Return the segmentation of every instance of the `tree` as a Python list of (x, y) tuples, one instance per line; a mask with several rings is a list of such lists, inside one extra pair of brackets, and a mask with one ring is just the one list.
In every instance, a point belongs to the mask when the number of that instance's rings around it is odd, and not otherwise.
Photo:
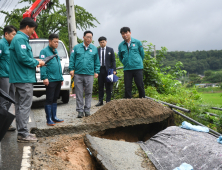
[[(42, 10), (42, 12), (38, 15), (37, 20), (38, 27), (36, 31), (37, 35), (42, 38), (48, 38), (48, 37), (51, 33), (55, 33), (59, 34), (60, 39), (63, 41), (67, 48), (68, 50), (68, 45), (69, 41), (68, 38), (67, 15), (66, 8), (65, 4), (61, 4), (60, 5), (59, 0), (54, 0), (53, 2), (49, 4), (48, 8), (46, 10)], [(79, 29), (84, 30), (91, 27), (96, 27), (95, 23), (99, 24), (98, 20), (90, 13), (85, 10), (84, 8), (77, 5), (75, 5), (76, 26), (78, 30)], [(6, 15), (5, 20), (6, 25), (12, 25), (19, 29), (19, 24), (22, 19), (22, 17), (23, 13), (31, 6), (26, 6), (22, 8), (14, 10), (10, 13), (6, 11), (0, 11), (0, 13), (2, 13)], [(28, 2), (30, 5), (36, 0), (21, 0), (20, 3), (24, 2)], [(0, 27), (0, 36), (4, 35), (3, 34), (3, 27)], [(79, 44), (82, 40), (78, 38), (78, 39)]]
[(198, 75), (194, 74), (190, 74), (189, 77), (189, 78), (191, 82), (191, 84), (194, 84), (201, 83), (201, 79)]
[(204, 72), (205, 77), (210, 77), (211, 76), (213, 72), (210, 70)]

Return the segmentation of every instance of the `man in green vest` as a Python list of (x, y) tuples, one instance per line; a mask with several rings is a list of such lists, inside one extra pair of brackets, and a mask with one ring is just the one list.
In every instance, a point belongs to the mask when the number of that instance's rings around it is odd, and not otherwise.
[(142, 44), (140, 41), (131, 37), (131, 32), (129, 27), (124, 27), (120, 29), (120, 32), (124, 41), (123, 41), (119, 44), (118, 51), (119, 58), (122, 63), (124, 66), (124, 74), (125, 94), (125, 98), (131, 98), (132, 96), (131, 92), (132, 90), (132, 82), (133, 78), (138, 89), (140, 98), (145, 98), (144, 84), (143, 81), (143, 68), (144, 50)]
[(56, 34), (51, 34), (49, 37), (49, 44), (45, 49), (41, 50), (39, 58), (42, 59), (53, 55), (57, 55), (57, 56), (50, 60), (45, 67), (41, 67), (41, 80), (43, 80), (43, 83), (46, 87), (46, 101), (45, 108), (47, 123), (48, 126), (54, 126), (56, 122), (57, 123), (65, 122), (62, 120), (57, 118), (56, 114), (57, 112), (57, 98), (59, 97), (61, 86), (63, 85), (62, 66), (61, 68), (60, 58), (56, 49), (58, 47), (59, 39), (58, 35)]
[[(9, 94), (10, 97), (14, 99), (14, 88), (13, 84), (10, 84), (9, 81), (9, 68), (10, 56), (9, 47), (12, 40), (16, 34), (17, 30), (14, 26), (10, 25), (9, 26), (5, 26), (5, 27), (3, 30), (4, 34), (4, 38), (0, 40), (0, 88), (8, 94)], [(11, 105), (11, 103), (3, 98), (1, 96), (0, 98), (0, 104), (2, 108), (8, 111)], [(14, 131), (17, 129), (11, 125), (8, 130), (10, 131)]]
[[(94, 78), (92, 77), (98, 78), (98, 74), (100, 73), (100, 63), (99, 59), (98, 50), (95, 46), (91, 44), (93, 36), (93, 33), (90, 31), (85, 31), (83, 36), (84, 42), (75, 46), (72, 51), (70, 58), (70, 61), (69, 68), (71, 76), (74, 76), (75, 89), (76, 93), (76, 110), (78, 113), (78, 118), (80, 118), (84, 117), (84, 112), (86, 117), (91, 115), (90, 114), (91, 102), (92, 96), (93, 82)], [(83, 98), (83, 93), (85, 90), (85, 103), (84, 105)], [(74, 74), (74, 70), (75, 72), (75, 77)]]
[(15, 108), (16, 122), (16, 126), (18, 133), (17, 142), (36, 142), (37, 140), (34, 134), (30, 133), (27, 126), (31, 109), (33, 93), (33, 85), (36, 81), (35, 72), (37, 67), (43, 66), (45, 64), (43, 60), (37, 59), (37, 60), (33, 58), (32, 49), (29, 43), (29, 38), (34, 32), (37, 27), (36, 23), (33, 19), (29, 18), (24, 18), (20, 23), (20, 29), (15, 36), (12, 41), (9, 48), (10, 52), (9, 82), (14, 84), (15, 88)]

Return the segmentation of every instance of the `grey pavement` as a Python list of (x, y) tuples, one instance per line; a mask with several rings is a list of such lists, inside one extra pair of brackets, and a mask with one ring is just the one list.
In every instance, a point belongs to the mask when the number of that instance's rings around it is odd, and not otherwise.
[[(75, 99), (72, 97), (71, 96), (68, 104), (64, 104), (61, 100), (56, 101), (58, 102), (57, 113), (57, 117), (60, 119), (64, 119), (64, 122), (62, 123), (58, 123), (54, 126), (47, 126), (46, 121), (46, 117), (44, 107), (45, 99), (45, 95), (43, 95), (43, 96), (39, 98), (33, 97), (33, 101), (32, 112), (33, 113), (37, 128), (40, 129), (51, 129), (55, 128), (60, 127), (72, 126), (81, 123), (83, 119), (79, 118), (77, 118), (78, 113), (76, 111), (76, 99)], [(95, 107), (95, 106), (98, 102), (99, 101), (93, 98), (92, 99), (91, 104), (91, 108), (90, 113), (92, 114), (96, 112), (100, 107)]]
[[(30, 146), (33, 144), (29, 143), (18, 143), (17, 140), (17, 131), (12, 132), (8, 131), (2, 141), (0, 143), (0, 170), (19, 170), (21, 169), (21, 165), (23, 152), (23, 147), (26, 146)], [(30, 123), (29, 121), (28, 127), (30, 130), (37, 127), (40, 128), (53, 128), (46, 125), (46, 121), (44, 108), (45, 96), (43, 96), (39, 98), (33, 97), (33, 101), (30, 118)], [(58, 101), (58, 117), (65, 120), (65, 122), (60, 124), (55, 126), (67, 126), (67, 124), (74, 124), (82, 121), (81, 119), (77, 119), (77, 114), (75, 110), (75, 99), (71, 96), (68, 104), (63, 104), (61, 100), (59, 98)], [(93, 99), (92, 102), (92, 106), (91, 113), (95, 113), (99, 108), (94, 107), (94, 106), (98, 101)], [(9, 111), (10, 113), (15, 114), (14, 110), (14, 105), (12, 105)], [(15, 120), (14, 120), (12, 125), (15, 127)]]
[[(18, 143), (17, 140), (17, 131), (8, 131), (0, 143), (0, 169), (3, 170), (19, 170), (21, 169), (21, 165), (23, 152), (23, 147), (26, 146), (30, 146), (33, 144), (27, 143)], [(30, 117), (30, 121), (28, 125), (28, 127), (29, 129), (36, 126), (35, 125), (32, 114)], [(15, 112), (14, 105), (12, 105), (9, 111), (10, 113), (15, 114)], [(15, 118), (12, 124), (15, 128)]]
[(113, 140), (103, 139), (97, 137), (93, 137), (90, 135), (86, 135), (86, 143), (87, 147), (89, 147), (92, 153), (96, 158), (103, 166), (104, 169), (115, 170), (144, 170), (147, 168), (143, 168), (142, 165), (144, 158), (135, 153), (139, 152), (141, 150), (140, 146), (136, 143), (132, 143), (123, 141), (117, 141)]

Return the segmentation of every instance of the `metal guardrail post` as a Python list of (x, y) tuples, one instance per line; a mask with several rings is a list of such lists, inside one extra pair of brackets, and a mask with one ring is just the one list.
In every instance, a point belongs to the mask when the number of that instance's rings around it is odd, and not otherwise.
[[(192, 122), (201, 126), (206, 127), (208, 128), (208, 127), (200, 123), (185, 115), (173, 109), (172, 109), (175, 113), (187, 119)], [(221, 136), (221, 134), (209, 128), (210, 133), (211, 132), (219, 136)]]
[[(171, 104), (158, 100), (145, 96), (145, 98), (147, 98), (163, 104), (167, 105), (177, 114), (196, 124), (201, 126), (206, 127), (208, 128), (208, 127), (189, 117), (173, 109), (171, 108), (173, 108), (187, 112), (190, 112), (190, 110), (184, 108)], [(217, 137), (222, 135), (222, 134), (219, 133), (209, 128), (209, 132), (210, 131), (209, 133)], [(215, 116), (213, 113), (209, 113), (210, 114), (214, 116)], [(206, 112), (204, 113), (208, 113), (209, 112)], [(217, 116), (219, 115), (215, 115)]]
[(207, 112), (203, 112), (204, 114), (208, 114), (212, 116), (219, 117), (219, 115), (212, 113)]
[(222, 108), (212, 107), (212, 109), (218, 110), (222, 111)]
[(123, 66), (121, 67), (116, 68), (116, 70), (123, 69), (124, 67)]
[(182, 111), (190, 113), (189, 112), (191, 111), (188, 109), (186, 109), (172, 104), (158, 100), (145, 96), (145, 98), (147, 98), (161, 103), (169, 106), (169, 107), (177, 109)]

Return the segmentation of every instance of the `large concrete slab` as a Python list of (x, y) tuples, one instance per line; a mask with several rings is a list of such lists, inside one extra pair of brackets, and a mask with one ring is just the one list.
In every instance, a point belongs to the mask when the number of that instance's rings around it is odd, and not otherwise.
[(87, 146), (95, 157), (99, 163), (101, 163), (103, 168), (109, 170), (145, 170), (146, 168), (147, 167), (142, 167), (142, 164), (144, 160), (145, 159), (137, 154), (141, 149), (140, 146), (136, 143), (130, 143), (128, 142), (111, 140), (94, 137), (90, 135), (86, 135), (85, 142)]

